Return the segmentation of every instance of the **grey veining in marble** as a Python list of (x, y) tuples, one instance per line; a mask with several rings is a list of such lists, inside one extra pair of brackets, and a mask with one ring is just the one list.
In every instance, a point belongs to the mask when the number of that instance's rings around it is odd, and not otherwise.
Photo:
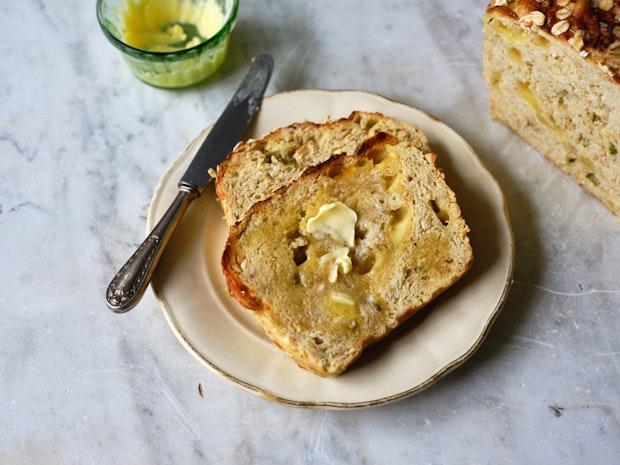
[[(446, 2), (385, 0), (304, 1), (242, 0), (229, 58), (220, 73), (209, 84), (177, 92), (155, 89), (136, 80), (97, 27), (94, 1), (45, 2), (28, 0), (0, 4), (0, 292), (0, 463), (307, 464), (617, 464), (620, 455), (620, 226), (616, 218), (511, 132), (490, 119), (482, 76), (480, 44), (484, 0)], [(294, 409), (263, 400), (220, 378), (195, 361), (172, 334), (151, 292), (129, 315), (114, 315), (105, 308), (104, 290), (113, 274), (143, 238), (147, 209), (155, 186), (166, 169), (200, 130), (214, 121), (236, 86), (249, 58), (264, 51), (273, 55), (277, 66), (267, 94), (306, 88), (366, 90), (424, 109), (448, 123), (472, 145), (504, 189), (514, 230), (516, 247), (515, 281), (505, 307), (484, 344), (469, 361), (426, 391), (403, 401), (373, 409), (344, 412)]]

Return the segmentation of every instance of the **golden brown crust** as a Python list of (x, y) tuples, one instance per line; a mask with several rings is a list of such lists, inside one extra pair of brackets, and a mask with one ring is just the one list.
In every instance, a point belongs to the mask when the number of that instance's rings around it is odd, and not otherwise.
[(384, 132), (380, 132), (368, 139), (362, 142), (358, 147), (355, 154), (359, 155), (369, 151), (372, 147), (378, 144), (383, 144), (396, 145), (399, 141), (393, 136)]
[(221, 259), (222, 268), (229, 294), (234, 298), (242, 305), (246, 308), (255, 311), (263, 309), (263, 301), (243, 282), (237, 278), (235, 274), (231, 272), (231, 263), (230, 252), (235, 246), (236, 234), (231, 234), (228, 239)]

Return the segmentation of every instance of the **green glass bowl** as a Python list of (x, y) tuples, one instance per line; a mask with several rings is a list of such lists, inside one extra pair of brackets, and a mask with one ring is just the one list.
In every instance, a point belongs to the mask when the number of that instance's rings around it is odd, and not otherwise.
[[(180, 88), (190, 86), (206, 80), (218, 71), (227, 56), (230, 34), (236, 23), (239, 0), (215, 0), (225, 19), (224, 24), (216, 34), (204, 41), (192, 47), (173, 51), (151, 51), (137, 48), (128, 44), (124, 41), (125, 24), (123, 14), (129, 2), (138, 3), (145, 0), (97, 0), (97, 17), (103, 33), (108, 39), (122, 54), (129, 68), (134, 75), (141, 80), (156, 87), (169, 88)], [(187, 2), (197, 4), (206, 3), (206, 0), (175, 0), (180, 3)], [(158, 1), (164, 4), (170, 0), (150, 0), (151, 5)]]

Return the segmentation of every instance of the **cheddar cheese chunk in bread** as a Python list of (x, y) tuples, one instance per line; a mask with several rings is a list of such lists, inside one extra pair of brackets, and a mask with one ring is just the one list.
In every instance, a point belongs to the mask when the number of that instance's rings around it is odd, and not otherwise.
[(380, 132), (361, 144), (356, 152), (350, 155), (336, 155), (306, 171), (293, 182), (250, 207), (241, 220), (232, 226), (222, 259), (222, 267), (230, 294), (251, 311), (268, 337), (301, 367), (323, 376), (332, 376), (343, 372), (360, 356), (365, 347), (383, 338), (405, 320), (461, 278), (471, 266), (473, 258), (466, 225), (454, 194), (435, 165), (435, 155), (419, 148), (417, 141), (405, 140)]

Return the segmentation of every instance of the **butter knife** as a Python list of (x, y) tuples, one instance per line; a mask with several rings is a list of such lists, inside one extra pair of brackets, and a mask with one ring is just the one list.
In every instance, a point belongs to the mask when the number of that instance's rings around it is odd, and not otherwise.
[(166, 244), (191, 202), (202, 193), (211, 180), (209, 170), (218, 166), (238, 142), (251, 122), (260, 105), (273, 69), (273, 58), (268, 55), (259, 55), (253, 59), (246, 75), (222, 114), (216, 122), (178, 183), (179, 192), (166, 212), (144, 241), (113, 278), (106, 291), (107, 306), (116, 313), (124, 313), (133, 308), (139, 301), (147, 288), (153, 273)]

